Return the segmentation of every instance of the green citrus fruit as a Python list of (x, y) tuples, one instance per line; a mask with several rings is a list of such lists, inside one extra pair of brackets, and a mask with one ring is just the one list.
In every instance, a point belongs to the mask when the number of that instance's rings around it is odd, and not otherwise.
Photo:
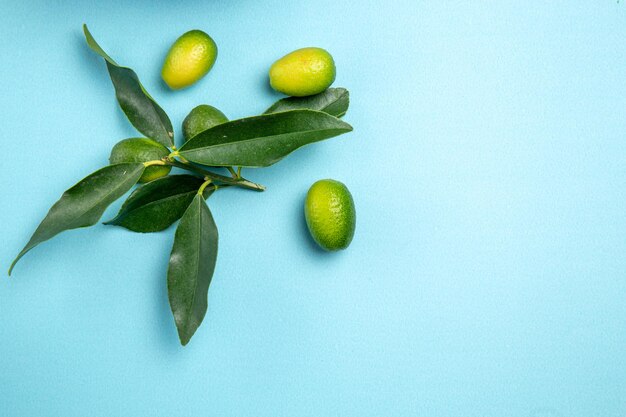
[(291, 96), (306, 96), (320, 93), (327, 89), (335, 80), (336, 72), (335, 64), (331, 55), (324, 49), (313, 47), (309, 47), (296, 50), (286, 55), (275, 62), (271, 67), (269, 73), (270, 83), (273, 88), (278, 91)]
[[(130, 138), (118, 142), (113, 148), (109, 160), (111, 164), (134, 162), (147, 162), (161, 159), (168, 156), (170, 152), (167, 148), (153, 140), (146, 138)], [(172, 166), (162, 166), (154, 165), (146, 168), (138, 182), (148, 182), (161, 177), (168, 175)]]
[(227, 122), (228, 119), (221, 111), (214, 107), (209, 105), (200, 105), (191, 110), (182, 123), (184, 140), (187, 140), (201, 132), (217, 125)]
[(343, 183), (330, 179), (324, 179), (316, 182), (311, 186), (306, 196), (304, 209), (306, 222), (309, 230), (316, 243), (325, 250), (334, 251), (347, 248), (351, 242), (355, 232), (356, 214), (354, 202), (351, 194)]
[(211, 37), (203, 31), (197, 30), (191, 30), (178, 38), (171, 47), (165, 59), (162, 70), (162, 78), (169, 87), (173, 89), (180, 89), (191, 85), (207, 74), (214, 64), (217, 57), (217, 46)]

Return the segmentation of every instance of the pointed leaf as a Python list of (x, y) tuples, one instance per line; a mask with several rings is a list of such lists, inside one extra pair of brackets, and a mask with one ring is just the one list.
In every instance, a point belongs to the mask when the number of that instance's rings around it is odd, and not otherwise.
[[(124, 227), (132, 231), (144, 233), (161, 231), (167, 228), (181, 217), (192, 201), (205, 179), (190, 175), (171, 175), (154, 180), (136, 189), (124, 203), (116, 217), (104, 224)], [(204, 195), (206, 199), (214, 190), (210, 188), (205, 188)]]
[(90, 33), (86, 25), (82, 25), (87, 43), (92, 50), (105, 59), (110, 76), (116, 91), (116, 96), (120, 106), (129, 120), (138, 131), (167, 147), (171, 147), (173, 143), (173, 129), (170, 119), (164, 111), (147, 92), (141, 84), (136, 73), (132, 69), (120, 66), (110, 57), (103, 50)]
[(323, 92), (312, 96), (302, 97), (290, 97), (279, 100), (266, 110), (264, 114), (268, 114), (300, 109), (308, 109), (320, 111), (327, 113), (339, 118), (345, 115), (349, 106), (349, 91), (343, 88), (329, 88)]
[(65, 192), (57, 202), (53, 205), (28, 242), (13, 262), (9, 271), (9, 275), (19, 259), (32, 248), (66, 230), (94, 225), (100, 218), (107, 207), (124, 194), (137, 182), (144, 170), (144, 165), (140, 163), (124, 163), (108, 166), (97, 171), (86, 177)]
[(206, 313), (208, 290), (215, 267), (218, 247), (218, 232), (212, 215), (202, 196), (197, 194), (183, 215), (177, 228), (170, 258), (167, 277), (168, 287), (168, 297), (177, 328), (181, 344), (186, 345), (189, 341), (201, 323)]
[(348, 124), (326, 113), (312, 110), (294, 110), (284, 112), (245, 118), (224, 123), (204, 131), (193, 137), (180, 148), (179, 154), (192, 162), (212, 166), (229, 166), (262, 167), (272, 165), (293, 151), (307, 144), (330, 138), (351, 131), (352, 127)]

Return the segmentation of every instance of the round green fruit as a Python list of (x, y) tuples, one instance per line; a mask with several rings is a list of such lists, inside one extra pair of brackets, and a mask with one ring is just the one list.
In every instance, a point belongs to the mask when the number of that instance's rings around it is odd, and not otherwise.
[(184, 120), (182, 126), (184, 139), (187, 140), (201, 132), (217, 125), (227, 122), (228, 119), (221, 111), (214, 107), (209, 105), (200, 105), (191, 110)]
[(306, 197), (304, 210), (306, 222), (312, 237), (320, 247), (328, 251), (335, 251), (347, 248), (353, 239), (356, 222), (356, 213), (353, 198), (347, 187), (341, 182), (330, 179), (325, 179), (315, 182), (310, 188)]
[(197, 30), (191, 30), (178, 38), (171, 47), (166, 57), (163, 65), (161, 74), (163, 79), (168, 86), (173, 89), (179, 89), (187, 87), (193, 84), (206, 75), (215, 63), (217, 56), (217, 46), (213, 39), (203, 31)]
[(290, 96), (307, 96), (320, 93), (327, 89), (335, 80), (336, 72), (335, 64), (331, 55), (324, 49), (313, 47), (309, 47), (296, 50), (286, 55), (275, 62), (271, 67), (269, 71), (270, 85), (276, 90)]
[[(137, 162), (146, 162), (158, 160), (168, 156), (170, 152), (166, 147), (153, 140), (146, 138), (130, 138), (118, 142), (113, 148), (109, 160), (110, 164)], [(169, 174), (171, 166), (152, 165), (146, 168), (138, 181), (143, 183), (151, 181)]]

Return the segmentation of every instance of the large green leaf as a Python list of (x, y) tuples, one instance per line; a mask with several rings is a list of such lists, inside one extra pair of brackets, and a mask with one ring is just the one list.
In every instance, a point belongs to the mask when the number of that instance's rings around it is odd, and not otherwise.
[(272, 165), (293, 151), (307, 144), (330, 138), (351, 131), (352, 127), (339, 119), (326, 113), (312, 110), (293, 110), (283, 112), (240, 119), (224, 123), (204, 131), (193, 137), (181, 147), (179, 151), (180, 155), (193, 162), (211, 166), (229, 166), (262, 167)]
[(28, 242), (13, 262), (9, 270), (9, 275), (19, 259), (30, 250), (39, 244), (66, 230), (94, 225), (100, 218), (107, 207), (124, 194), (137, 182), (144, 170), (144, 165), (140, 163), (124, 163), (108, 166), (97, 171), (86, 177), (65, 192), (57, 202), (53, 205)]
[[(171, 175), (154, 180), (136, 189), (124, 203), (116, 217), (104, 224), (121, 226), (133, 231), (145, 233), (161, 231), (167, 228), (181, 217), (192, 201), (205, 179), (190, 175)], [(205, 199), (213, 192), (214, 188), (206, 188), (204, 193)]]
[(290, 97), (279, 100), (266, 110), (265, 114), (275, 113), (300, 109), (308, 109), (322, 111), (337, 117), (341, 117), (346, 114), (349, 106), (349, 91), (343, 88), (329, 88), (323, 92), (312, 96), (302, 97)]
[(179, 336), (182, 346), (187, 344), (201, 323), (206, 313), (208, 290), (215, 267), (218, 247), (218, 232), (212, 215), (202, 196), (197, 194), (183, 215), (176, 230), (173, 247), (170, 257), (167, 277), (169, 301), (178, 331)]
[(140, 82), (137, 75), (132, 69), (119, 66), (99, 45), (88, 30), (87, 26), (83, 24), (83, 28), (87, 43), (91, 49), (104, 59), (116, 92), (116, 96), (121, 108), (135, 128), (146, 136), (170, 148), (173, 144), (173, 129), (170, 119), (164, 111), (147, 92)]

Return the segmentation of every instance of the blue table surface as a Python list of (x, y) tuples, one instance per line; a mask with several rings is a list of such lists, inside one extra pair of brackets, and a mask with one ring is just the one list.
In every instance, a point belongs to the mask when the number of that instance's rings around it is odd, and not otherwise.
[[(118, 108), (104, 64), (84, 43), (80, 25), (87, 22), (95, 37), (117, 61), (136, 70), (147, 89), (170, 115), (179, 136), (181, 121), (193, 106), (209, 102), (233, 119), (259, 113), (280, 97), (268, 87), (267, 71), (274, 59), (303, 46), (321, 46), (333, 53), (338, 69), (335, 85), (351, 90), (351, 107), (344, 119), (355, 127), (351, 134), (302, 149), (269, 169), (243, 170), (247, 177), (268, 186), (263, 194), (228, 188), (209, 200), (220, 231), (220, 251), (205, 321), (187, 348), (180, 347), (167, 300), (165, 275), (174, 229), (146, 236), (103, 225), (64, 233), (25, 256), (10, 278), (0, 278), (0, 416), (305, 416), (622, 417), (626, 415), (626, 4), (616, 1), (365, 1), (307, 0), (155, 1), (4, 0), (0, 17), (0, 108), (3, 131), (0, 265), (6, 268), (55, 200), (80, 178), (106, 164), (111, 145), (124, 138), (138, 135)], [(330, 255), (315, 248), (303, 220), (303, 198), (310, 184), (323, 177), (344, 181), (353, 192), (358, 214), (356, 237), (348, 250)], [(183, 31), (202, 28), (216, 40), (220, 54), (211, 74), (189, 89), (170, 92), (160, 79), (160, 67), (168, 47)], [(103, 217), (111, 218), (122, 202), (112, 204)]]

